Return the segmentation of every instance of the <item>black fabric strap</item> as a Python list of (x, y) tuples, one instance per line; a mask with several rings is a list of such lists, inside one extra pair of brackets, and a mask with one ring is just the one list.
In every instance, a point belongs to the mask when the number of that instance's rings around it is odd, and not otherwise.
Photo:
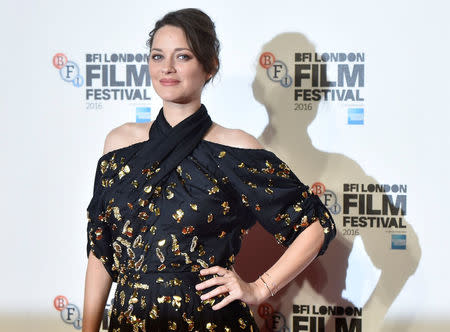
[(127, 174), (120, 179), (116, 178), (113, 191), (118, 192), (126, 196), (127, 202), (133, 204), (133, 217), (137, 216), (140, 212), (144, 212), (148, 213), (148, 203), (144, 206), (137, 203), (144, 202), (150, 199), (159, 183), (173, 170), (191, 153), (203, 138), (206, 133), (212, 125), (212, 121), (205, 106), (202, 103), (199, 109), (172, 128), (164, 117), (163, 108), (161, 108), (149, 131), (149, 140), (144, 142), (139, 150), (124, 163), (130, 167), (129, 175)]

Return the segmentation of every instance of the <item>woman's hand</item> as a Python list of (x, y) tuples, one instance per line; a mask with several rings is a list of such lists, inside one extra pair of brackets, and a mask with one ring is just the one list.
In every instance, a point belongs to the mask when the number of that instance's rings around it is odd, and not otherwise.
[(233, 267), (229, 270), (220, 266), (213, 266), (199, 271), (201, 275), (217, 274), (218, 277), (211, 278), (196, 285), (195, 289), (200, 290), (216, 285), (218, 286), (209, 292), (200, 296), (201, 300), (206, 300), (212, 297), (222, 294), (228, 295), (217, 304), (211, 307), (214, 311), (222, 308), (231, 302), (238, 299), (249, 304), (258, 304), (262, 302), (270, 296), (270, 292), (264, 284), (259, 278), (255, 282), (248, 283), (242, 280), (236, 272)]

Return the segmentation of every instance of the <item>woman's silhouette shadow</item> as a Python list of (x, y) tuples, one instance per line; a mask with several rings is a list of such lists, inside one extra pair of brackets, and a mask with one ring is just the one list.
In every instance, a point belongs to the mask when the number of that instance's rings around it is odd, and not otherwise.
[[(294, 82), (286, 88), (268, 78), (266, 70), (258, 62), (255, 77), (252, 86), (255, 99), (265, 107), (268, 113), (269, 122), (259, 140), (268, 149), (275, 153), (286, 162), (303, 183), (310, 185), (317, 181), (324, 183), (326, 188), (332, 190), (341, 203), (344, 183), (377, 184), (376, 180), (368, 175), (355, 161), (342, 154), (320, 151), (314, 147), (307, 132), (307, 128), (316, 116), (319, 102), (312, 101), (312, 110), (294, 111)], [(303, 272), (274, 297), (268, 300), (275, 310), (282, 313), (286, 317), (288, 326), (292, 326), (292, 304), (307, 304), (354, 307), (354, 304), (342, 296), (343, 291), (352, 285), (346, 285), (349, 257), (353, 247), (355, 236), (343, 236), (343, 215), (337, 214), (333, 216), (338, 230), (337, 235), (325, 254), (317, 259)], [(411, 225), (403, 221), (407, 228), (401, 230), (407, 236), (407, 250), (391, 250), (391, 236), (387, 228), (358, 228), (366, 252), (374, 266), (381, 271), (378, 282), (363, 307), (362, 321), (363, 331), (379, 331), (389, 308), (398, 295), (408, 279), (415, 271), (421, 256), (421, 251), (417, 237)], [(243, 243), (235, 265), (237, 271), (244, 280), (254, 280), (271, 266), (285, 250), (282, 246), (277, 244), (272, 236), (257, 223), (250, 231)], [(304, 35), (297, 33), (285, 33), (278, 35), (262, 47), (258, 57), (264, 52), (270, 52), (286, 64), (290, 76), (294, 79), (294, 54), (298, 52), (315, 54), (315, 47)], [(258, 308), (251, 307), (263, 331), (280, 330), (274, 326), (266, 326), (258, 314)], [(333, 318), (327, 320), (325, 331), (337, 331)], [(356, 208), (351, 213), (357, 217), (358, 213)], [(335, 135), (332, 131), (323, 135)]]

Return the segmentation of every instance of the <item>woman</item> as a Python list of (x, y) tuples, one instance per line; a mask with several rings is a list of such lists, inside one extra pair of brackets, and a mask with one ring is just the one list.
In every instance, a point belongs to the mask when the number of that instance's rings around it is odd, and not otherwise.
[[(156, 23), (148, 42), (150, 48), (149, 67), (153, 87), (164, 103), (155, 121), (147, 124), (125, 124), (111, 131), (105, 141), (104, 155), (98, 160), (92, 199), (88, 207), (87, 244), (88, 264), (86, 276), (83, 322), (83, 331), (98, 331), (105, 304), (113, 281), (118, 282), (108, 331), (259, 331), (248, 304), (259, 304), (282, 288), (307, 266), (318, 255), (323, 254), (336, 233), (332, 217), (318, 197), (291, 172), (287, 165), (271, 152), (264, 149), (254, 137), (241, 130), (228, 129), (212, 122), (201, 100), (202, 89), (216, 74), (219, 68), (219, 46), (213, 23), (207, 15), (196, 9), (184, 9), (169, 13)], [(242, 280), (232, 267), (244, 235), (258, 221), (282, 245), (288, 248), (276, 263), (250, 284)]]

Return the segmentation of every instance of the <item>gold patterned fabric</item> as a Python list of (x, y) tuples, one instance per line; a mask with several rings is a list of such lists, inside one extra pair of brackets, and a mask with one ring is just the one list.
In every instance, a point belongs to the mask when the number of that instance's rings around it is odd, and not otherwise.
[(330, 213), (317, 196), (292, 173), (288, 166), (273, 153), (263, 149), (246, 149), (231, 147), (201, 139), (182, 160), (166, 171), (165, 176), (155, 183), (148, 181), (158, 168), (164, 168), (164, 161), (153, 167), (143, 167), (142, 152), (148, 149), (150, 142), (167, 133), (168, 125), (164, 125), (149, 134), (149, 140), (109, 152), (98, 159), (94, 187), (94, 193), (88, 208), (87, 239), (87, 255), (92, 251), (117, 284), (110, 322), (109, 331), (259, 331), (250, 309), (246, 303), (237, 300), (216, 311), (210, 308), (224, 296), (201, 301), (200, 296), (214, 288), (195, 291), (195, 284), (212, 277), (199, 275), (199, 270), (216, 264), (230, 269), (240, 249), (242, 241), (249, 228), (258, 222), (271, 234), (280, 245), (289, 246), (299, 234), (313, 222), (320, 222), (325, 234), (325, 240), (319, 254), (323, 254), (336, 233), (335, 225)]

